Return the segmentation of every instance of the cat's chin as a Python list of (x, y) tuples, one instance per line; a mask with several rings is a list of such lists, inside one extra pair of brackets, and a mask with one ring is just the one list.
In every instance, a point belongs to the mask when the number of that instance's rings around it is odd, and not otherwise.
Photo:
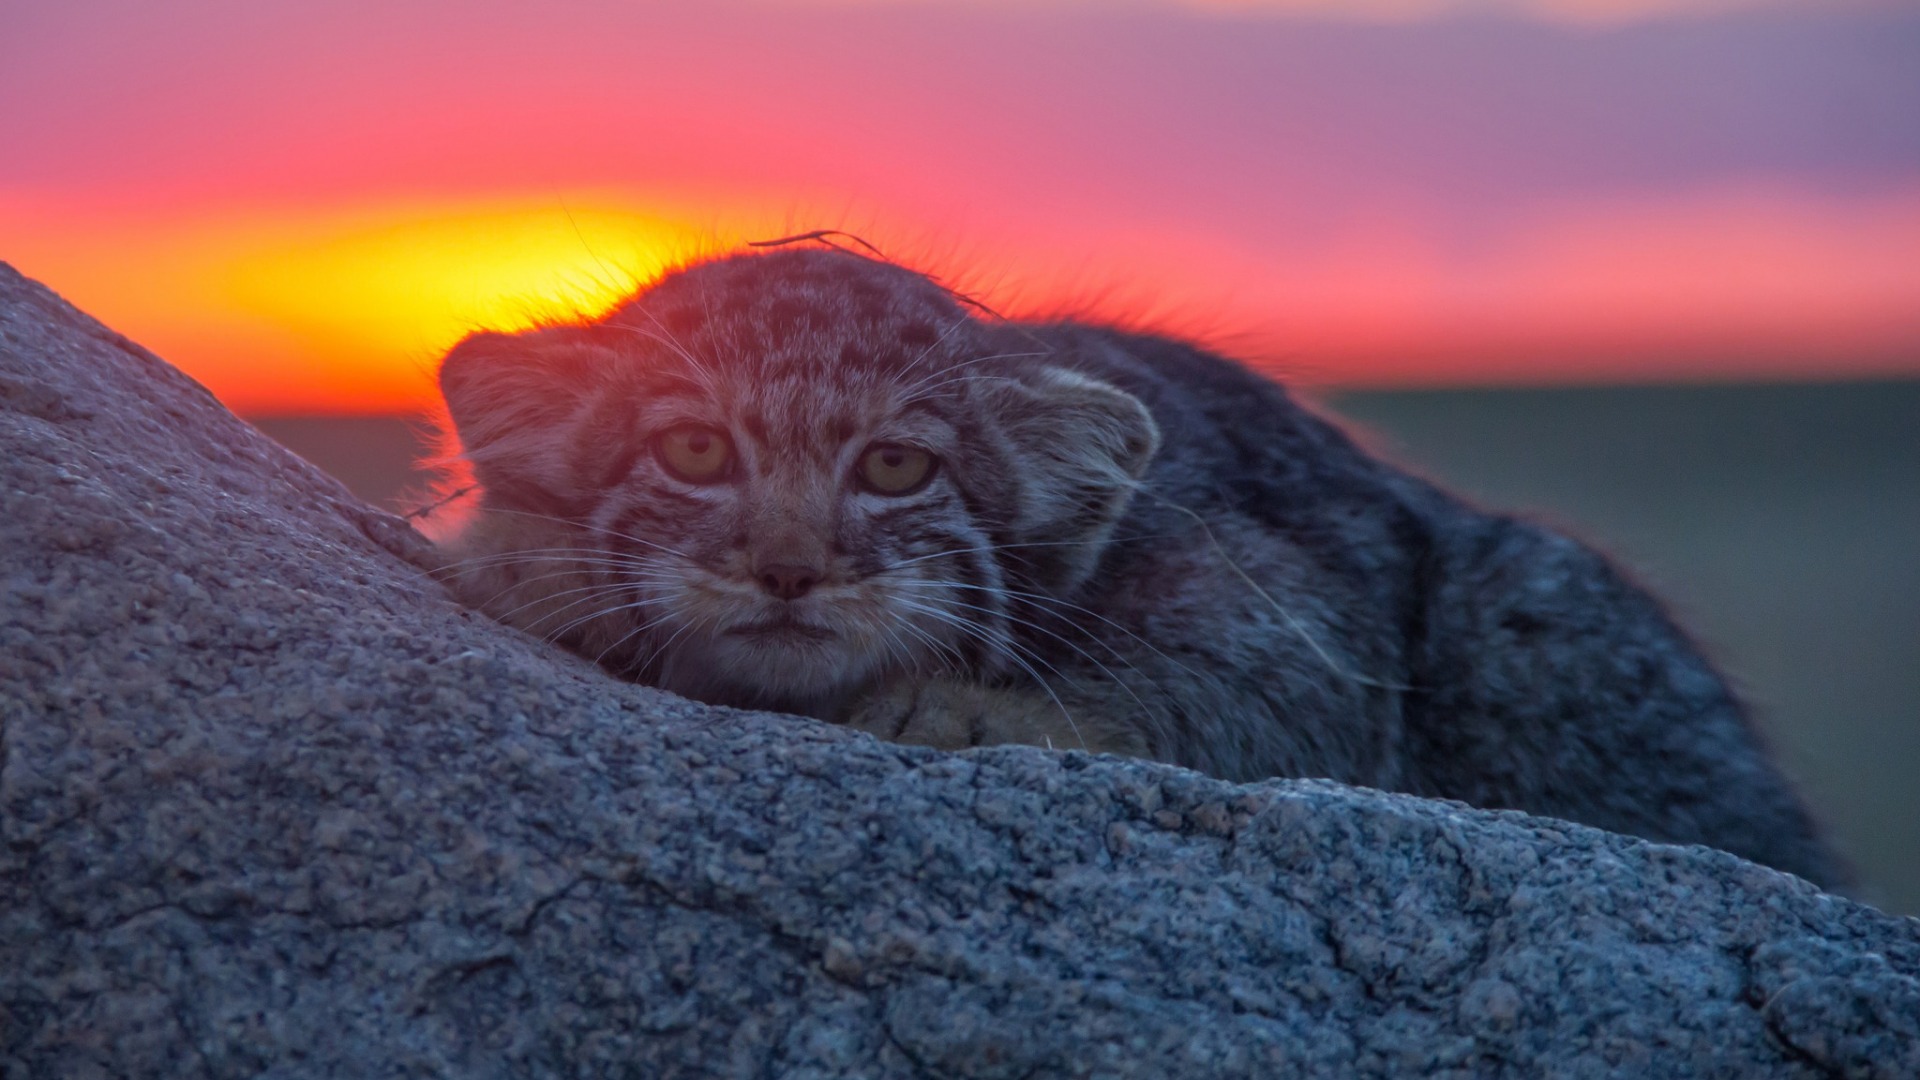
[(879, 658), (864, 653), (843, 638), (794, 632), (724, 634), (677, 646), (664, 661), (658, 683), (664, 689), (705, 702), (739, 708), (785, 712), (829, 720), (843, 712), (847, 701), (881, 674)]

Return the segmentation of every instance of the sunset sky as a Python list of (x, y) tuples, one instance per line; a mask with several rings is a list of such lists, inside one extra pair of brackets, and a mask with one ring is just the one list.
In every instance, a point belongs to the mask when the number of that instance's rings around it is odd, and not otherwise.
[(0, 38), (0, 257), (176, 363), (243, 412), (378, 411), (421, 405), (437, 353), (470, 327), (514, 325), (557, 304), (592, 309), (677, 259), (814, 226), (844, 227), (1015, 312), (1083, 311), (1191, 333), (1311, 383), (1380, 385), (1920, 375), (1920, 2), (1681, 0), (949, 0), (465, 3), (13, 0)]

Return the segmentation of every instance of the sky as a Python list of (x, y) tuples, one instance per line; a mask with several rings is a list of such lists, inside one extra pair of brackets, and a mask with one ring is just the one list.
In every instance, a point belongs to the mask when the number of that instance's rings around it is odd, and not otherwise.
[(0, 45), (0, 257), (183, 368), (237, 409), (253, 413), (404, 411), (429, 402), (436, 356), (472, 328), (513, 328), (555, 310), (594, 311), (675, 262), (810, 228), (844, 227), (1014, 315), (1076, 314), (1192, 336), (1301, 382), (1362, 387), (1920, 376), (1920, 1), (1680, 0), (722, 0), (688, 5), (606, 0), (282, 3), (11, 0)]

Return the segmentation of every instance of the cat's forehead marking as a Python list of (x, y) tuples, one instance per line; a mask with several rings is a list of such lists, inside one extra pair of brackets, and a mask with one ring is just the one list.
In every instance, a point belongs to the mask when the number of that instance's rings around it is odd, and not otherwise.
[(948, 425), (925, 409), (903, 407), (898, 392), (885, 385), (849, 386), (828, 379), (814, 384), (791, 378), (775, 384), (747, 385), (725, 408), (731, 423), (768, 453), (758, 456), (824, 468), (834, 467), (849, 450), (870, 440), (907, 438), (939, 444)]
[(610, 324), (658, 329), (674, 348), (721, 368), (746, 366), (761, 378), (795, 375), (812, 379), (839, 377), (850, 383), (896, 377), (918, 364), (969, 318), (942, 288), (924, 276), (901, 268), (838, 252), (788, 251), (709, 262), (663, 279), (609, 318)]
[(911, 271), (835, 252), (782, 252), (705, 264), (666, 278), (609, 318), (609, 325), (635, 328), (655, 363), (678, 369), (703, 387), (700, 396), (742, 435), (767, 452), (749, 455), (758, 462), (832, 467), (851, 443), (865, 439), (915, 437), (938, 443), (946, 425), (924, 392), (964, 350), (968, 317), (937, 284)]

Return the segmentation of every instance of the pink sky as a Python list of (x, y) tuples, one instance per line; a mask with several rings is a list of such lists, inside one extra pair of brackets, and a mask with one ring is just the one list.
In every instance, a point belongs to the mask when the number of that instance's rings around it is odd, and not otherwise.
[(0, 256), (162, 353), (242, 410), (399, 409), (424, 401), (434, 354), (470, 326), (513, 321), (544, 301), (596, 304), (676, 256), (804, 226), (844, 225), (1013, 309), (1080, 307), (1196, 332), (1310, 380), (1366, 385), (1920, 374), (1920, 11), (1906, 4), (1798, 14), (1734, 0), (1425, 0), (1142, 3), (824, 3), (280, 4), (97, 0), (10, 8), (0, 71)]

